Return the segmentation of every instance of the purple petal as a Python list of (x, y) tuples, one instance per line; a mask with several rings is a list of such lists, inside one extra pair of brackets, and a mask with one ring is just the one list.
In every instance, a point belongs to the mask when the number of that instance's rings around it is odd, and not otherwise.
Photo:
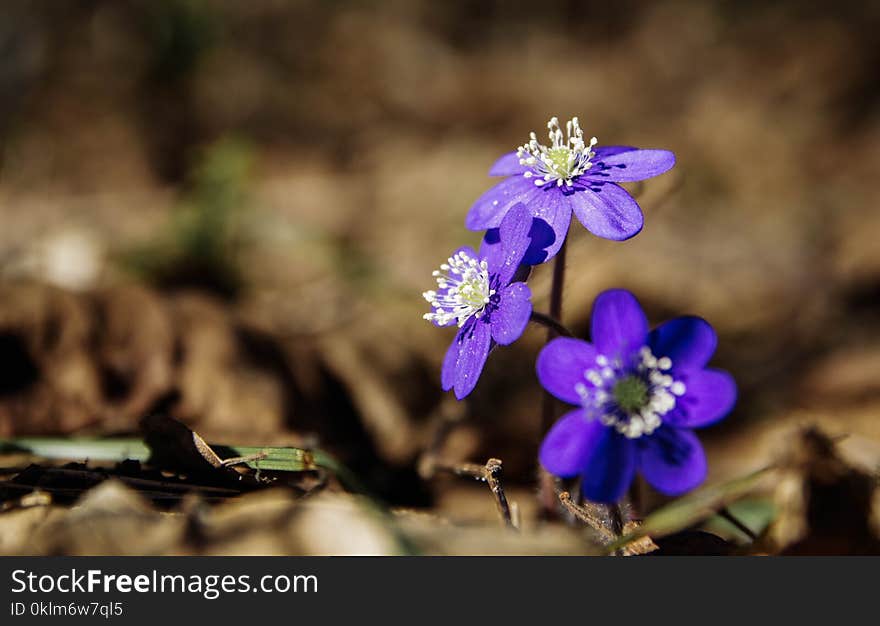
[(588, 455), (585, 468), (582, 475), (581, 489), (584, 496), (594, 502), (610, 504), (619, 501), (626, 492), (634, 476), (636, 465), (636, 447), (633, 441), (619, 434), (612, 428), (601, 426), (598, 440), (593, 446)]
[(560, 188), (549, 184), (541, 188), (537, 188), (539, 193), (524, 203), (532, 212), (535, 217), (545, 222), (553, 232), (553, 238), (544, 236), (549, 241), (546, 246), (546, 255), (545, 262), (556, 255), (565, 241), (570, 226), (572, 207), (570, 198), (572, 193), (565, 188)]
[(596, 367), (597, 351), (592, 345), (583, 340), (564, 337), (558, 337), (549, 342), (540, 352), (536, 364), (537, 375), (542, 386), (550, 393), (561, 400), (576, 405), (581, 404), (581, 399), (575, 388), (577, 384), (582, 383), (588, 387), (592, 386), (584, 377), (585, 370)]
[(663, 419), (675, 427), (696, 428), (708, 426), (720, 420), (730, 412), (735, 404), (737, 397), (736, 383), (730, 374), (722, 370), (706, 369), (689, 371), (682, 374), (676, 373), (675, 378), (685, 384), (685, 394), (676, 400), (676, 407), (669, 413)]
[(520, 202), (529, 205), (528, 201), (540, 191), (531, 180), (521, 176), (513, 176), (502, 181), (487, 191), (474, 203), (469, 211), (465, 221), (466, 227), (471, 230), (481, 230), (498, 227), (511, 207)]
[(617, 241), (629, 239), (639, 233), (643, 226), (644, 220), (640, 207), (627, 191), (617, 185), (609, 183), (593, 183), (586, 181), (576, 186), (570, 197), (572, 209), (579, 220), (590, 232), (599, 237)]
[[(533, 266), (541, 264), (547, 260), (547, 248), (556, 240), (556, 236), (549, 224), (542, 219), (532, 217), (532, 224), (528, 234), (529, 238), (529, 245), (521, 260), (521, 265)], [(493, 228), (486, 231), (480, 247), (480, 256), (487, 259), (490, 266), (500, 266), (503, 262), (503, 254), (501, 244), (500, 228)]]
[(707, 464), (703, 448), (693, 431), (664, 426), (653, 434), (644, 438), (644, 443), (640, 442), (638, 455), (640, 469), (646, 480), (661, 493), (674, 496), (682, 494), (694, 488), (704, 481), (707, 471)]
[(532, 227), (533, 213), (522, 204), (517, 204), (512, 207), (504, 218), (499, 229), (499, 235), (501, 246), (501, 254), (494, 253), (491, 257), (487, 257), (490, 273), (497, 274), (501, 285), (507, 285), (512, 279), (528, 250), (531, 242), (529, 235)]
[(503, 251), (500, 239), (500, 228), (493, 228), (486, 231), (480, 245), (479, 252), (480, 259), (485, 259), (490, 267), (498, 267), (503, 265)]
[(627, 146), (598, 146), (593, 149), (595, 156), (592, 158), (597, 162), (611, 156), (625, 152), (637, 150), (637, 147)]
[(465, 325), (459, 334), (460, 348), (455, 367), (454, 392), (457, 399), (462, 399), (471, 393), (476, 385), (486, 361), (490, 347), (491, 336), (490, 325), (482, 320), (475, 320)]
[(450, 345), (445, 355), (441, 370), (441, 384), (443, 391), (447, 391), (453, 388), (455, 380), (456, 365), (459, 355), (460, 346), (457, 335)]
[(582, 176), (592, 180), (600, 180), (615, 182), (631, 182), (643, 180), (662, 174), (672, 168), (675, 163), (675, 157), (672, 151), (652, 149), (641, 149), (621, 152), (603, 157), (595, 162), (592, 168)]
[(551, 226), (543, 219), (537, 217), (533, 219), (529, 235), (531, 243), (523, 259), (523, 263), (531, 265), (537, 265), (545, 262), (548, 258), (548, 254), (547, 250), (553, 245), (557, 238), (556, 234)]
[(693, 369), (703, 368), (713, 355), (717, 345), (717, 336), (711, 325), (701, 318), (693, 316), (683, 316), (671, 320), (660, 325), (651, 332), (648, 338), (648, 344), (656, 357), (666, 356), (672, 360), (674, 370)]
[(532, 309), (530, 288), (524, 283), (518, 282), (510, 285), (501, 292), (497, 308), (492, 312), (490, 321), (492, 338), (499, 344), (507, 345), (517, 340), (523, 333), (528, 323)]
[(499, 158), (492, 166), (489, 171), (489, 176), (503, 176), (522, 175), (528, 168), (520, 163), (519, 157), (515, 151), (506, 154)]
[(633, 294), (625, 290), (617, 289), (603, 292), (595, 300), (591, 317), (591, 336), (593, 344), (598, 352), (609, 357), (625, 357), (645, 345), (648, 332), (648, 321), (638, 301)]
[(595, 420), (587, 420), (583, 409), (576, 409), (565, 414), (551, 427), (544, 439), (539, 450), (539, 459), (541, 464), (548, 472), (562, 478), (569, 478), (581, 474), (585, 469), (587, 459), (602, 437), (605, 427)]
[(463, 253), (472, 258), (478, 258), (478, 254), (473, 247), (469, 246), (461, 246), (453, 253), (453, 257), (456, 254)]

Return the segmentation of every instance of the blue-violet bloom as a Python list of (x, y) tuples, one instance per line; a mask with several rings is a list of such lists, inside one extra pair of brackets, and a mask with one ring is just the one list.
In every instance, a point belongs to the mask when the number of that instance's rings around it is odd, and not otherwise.
[(466, 225), (471, 231), (497, 228), (512, 206), (522, 202), (538, 217), (546, 221), (555, 233), (555, 239), (548, 249), (546, 261), (555, 256), (565, 241), (573, 212), (584, 226), (596, 236), (613, 240), (624, 240), (635, 236), (643, 227), (643, 215), (638, 203), (617, 183), (640, 181), (667, 172), (675, 163), (675, 155), (671, 151), (620, 146), (597, 147), (597, 139), (593, 137), (586, 143), (577, 116), (567, 122), (565, 136), (560, 128), (558, 119), (554, 116), (548, 124), (550, 145), (541, 144), (533, 131), (528, 143), (501, 157), (490, 169), (489, 175), (508, 177), (480, 197), (471, 208), (466, 219)]
[(707, 469), (705, 454), (692, 429), (707, 426), (723, 418), (734, 406), (737, 395), (735, 382), (727, 372), (705, 368), (717, 345), (715, 330), (702, 318), (688, 316), (676, 318), (649, 332), (647, 319), (634, 295), (625, 290), (609, 290), (596, 297), (591, 318), (591, 343), (573, 338), (556, 338), (544, 347), (537, 360), (537, 374), (544, 388), (562, 401), (579, 406), (559, 419), (547, 434), (540, 449), (540, 462), (550, 473), (565, 478), (580, 476), (583, 495), (593, 502), (616, 503), (624, 494), (638, 470), (655, 489), (667, 495), (680, 495), (703, 482)]
[(518, 339), (528, 323), (532, 310), (530, 288), (523, 282), (514, 282), (514, 278), (530, 245), (529, 233), (533, 226), (533, 220), (526, 207), (519, 205), (511, 209), (508, 216), (500, 225), (500, 245), (482, 244), (479, 253), (468, 247), (459, 248), (434, 274), (438, 289), (425, 292), (422, 296), (431, 304), (432, 310), (423, 317), (439, 326), (457, 325), (459, 329), (445, 356), (442, 367), (441, 380), (443, 391), (453, 389), (456, 397), (461, 400), (473, 390), (480, 376), (490, 350), (496, 344), (507, 345)]

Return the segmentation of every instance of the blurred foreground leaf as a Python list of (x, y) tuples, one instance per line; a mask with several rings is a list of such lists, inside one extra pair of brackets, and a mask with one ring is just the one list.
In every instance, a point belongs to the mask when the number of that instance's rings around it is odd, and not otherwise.
[[(150, 449), (141, 439), (133, 438), (111, 439), (87, 438), (65, 438), (36, 437), (0, 440), (0, 453), (9, 453), (13, 452), (26, 453), (47, 459), (93, 461), (105, 461), (122, 462), (128, 460), (146, 462), (151, 458)], [(329, 465), (333, 464), (326, 455), (303, 449), (290, 447), (264, 447), (225, 445), (211, 445), (214, 452), (223, 453), (222, 461), (236, 456), (242, 459), (241, 463), (255, 470), (264, 470), (294, 472), (309, 471), (322, 467), (332, 469), (318, 462), (320, 458)]]
[(703, 488), (666, 505), (647, 516), (639, 527), (631, 533), (625, 535), (609, 547), (610, 552), (624, 547), (631, 542), (646, 536), (657, 538), (683, 530), (707, 519), (729, 504), (754, 492), (757, 487), (764, 478), (777, 468), (770, 466), (739, 478), (721, 484)]

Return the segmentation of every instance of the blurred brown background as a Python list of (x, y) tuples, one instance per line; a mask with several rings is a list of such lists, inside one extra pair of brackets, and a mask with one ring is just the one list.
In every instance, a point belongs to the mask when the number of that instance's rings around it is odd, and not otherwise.
[[(318, 443), (339, 454), (376, 489), (398, 504), (444, 506), (447, 490), (417, 477), (417, 458), (453, 419), (440, 453), (455, 460), (501, 457), (513, 489), (532, 490), (540, 396), (532, 365), (545, 333), (532, 328), (517, 345), (493, 353), (477, 391), (461, 406), (439, 391), (439, 365), (451, 335), (421, 320), (431, 271), (457, 246), (479, 240), (462, 225), (468, 206), (492, 183), (485, 172), (497, 156), (518, 146), (551, 116), (579, 116), (584, 130), (602, 143), (673, 149), (679, 162), (671, 173), (633, 188), (647, 214), (644, 232), (625, 244), (600, 240), (573, 225), (564, 319), (583, 334), (593, 296), (610, 285), (630, 288), (640, 297), (654, 323), (685, 312), (708, 318), (721, 335), (716, 364), (733, 372), (741, 387), (740, 405), (725, 423), (705, 433), (713, 481), (760, 466), (782, 426), (807, 420), (880, 442), (880, 214), (876, 206), (880, 157), (878, 4), (851, 2), (502, 2), (352, 1), (47, 0), (0, 4), (0, 435), (132, 433), (144, 413), (164, 407), (213, 440), (246, 443)], [(546, 307), (550, 268), (539, 267), (531, 283), (538, 309)], [(492, 502), (480, 491), (473, 501), (492, 515)]]

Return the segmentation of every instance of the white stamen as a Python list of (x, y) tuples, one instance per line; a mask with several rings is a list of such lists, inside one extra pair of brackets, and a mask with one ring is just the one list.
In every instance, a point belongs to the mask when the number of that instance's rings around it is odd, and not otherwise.
[(573, 179), (589, 170), (593, 165), (591, 158), (596, 155), (592, 148), (598, 143), (596, 137), (592, 137), (587, 145), (584, 140), (577, 116), (566, 122), (566, 133), (564, 137), (560, 128), (558, 118), (554, 117), (547, 124), (550, 146), (541, 144), (534, 132), (530, 133), (530, 141), (519, 147), (517, 153), (521, 164), (532, 169), (523, 174), (525, 178), (536, 178), (533, 182), (537, 187), (553, 181), (559, 187), (565, 185), (571, 188)]
[(490, 280), (487, 262), (473, 258), (463, 252), (458, 252), (445, 263), (440, 266), (440, 270), (431, 273), (436, 279), (438, 287), (446, 292), (441, 294), (433, 290), (424, 292), (423, 297), (432, 306), (433, 311), (424, 315), (424, 319), (445, 325), (454, 319), (461, 328), (470, 317), (481, 317), (496, 291), (490, 288)]
[[(597, 418), (603, 425), (611, 427), (627, 438), (634, 439), (651, 434), (662, 425), (664, 416), (676, 407), (676, 397), (684, 395), (686, 388), (683, 382), (675, 380), (668, 372), (673, 366), (672, 360), (665, 356), (657, 358), (647, 345), (638, 350), (637, 360), (634, 364), (625, 368), (619, 358), (610, 359), (604, 355), (598, 355), (595, 360), (599, 368), (585, 370), (584, 377), (592, 386), (580, 382), (576, 384), (575, 389), (580, 398), (588, 419)], [(614, 388), (618, 381), (627, 376), (636, 376), (647, 385), (648, 395), (644, 406), (636, 410), (625, 411), (614, 402)]]

